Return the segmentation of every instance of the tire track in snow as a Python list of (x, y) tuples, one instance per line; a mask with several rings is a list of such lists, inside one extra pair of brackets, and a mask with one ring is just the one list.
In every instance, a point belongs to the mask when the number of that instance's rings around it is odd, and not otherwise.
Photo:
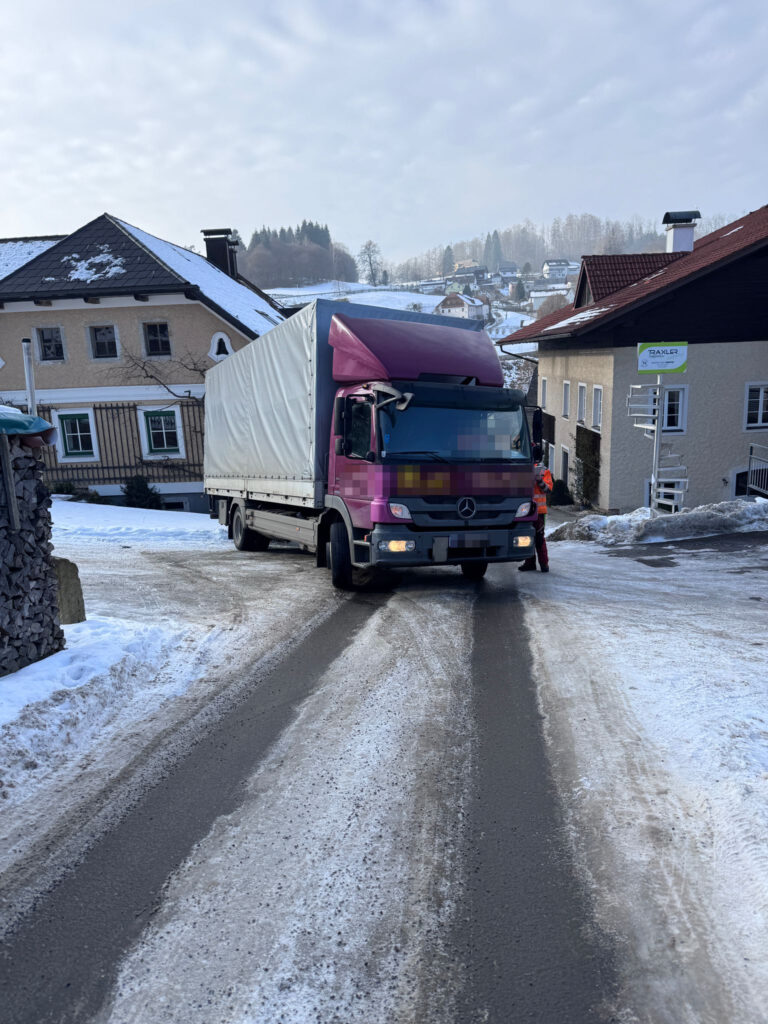
[(472, 591), (460, 584), (455, 592), (439, 590), (413, 583), (378, 610), (330, 667), (295, 719), (248, 782), (248, 797), (235, 811), (218, 819), (168, 884), (159, 913), (124, 962), (112, 1002), (97, 1016), (100, 1024), (236, 1022), (287, 1023), (448, 1021), (461, 973), (448, 957), (443, 940), (449, 928), (459, 876), (458, 850), (462, 808), (470, 770), (469, 663)]
[[(383, 602), (375, 596), (360, 601), (344, 600), (306, 640), (293, 648), (275, 669), (240, 690), (242, 699), (222, 715), (203, 715), (195, 735), (183, 739), (181, 758), (170, 737), (150, 786), (113, 829), (98, 837), (74, 872), (62, 878), (6, 938), (0, 968), (0, 999), (5, 1024), (64, 1024), (81, 1021), (97, 1010), (105, 996), (121, 955), (137, 937), (158, 906), (162, 885), (218, 816), (235, 808), (243, 797), (243, 783), (293, 717), (322, 674)], [(144, 1019), (154, 1019), (152, 1011)]]

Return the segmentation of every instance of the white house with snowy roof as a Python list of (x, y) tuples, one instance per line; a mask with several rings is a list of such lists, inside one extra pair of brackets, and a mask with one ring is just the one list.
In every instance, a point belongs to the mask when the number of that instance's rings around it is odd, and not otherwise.
[(433, 314), (481, 320), (487, 319), (490, 313), (490, 305), (478, 297), (465, 295), (457, 292), (451, 292), (433, 309)]
[(127, 478), (143, 476), (160, 492), (164, 507), (203, 511), (207, 506), (202, 483), (202, 405), (205, 370), (285, 319), (278, 303), (238, 274), (234, 241), (228, 228), (205, 231), (206, 257), (157, 237), (106, 213), (69, 235), (0, 240), (0, 403), (26, 408), (28, 401), (22, 341), (28, 338), (34, 372), (38, 413), (59, 428), (56, 447), (44, 451), (49, 488), (87, 487), (103, 495), (119, 497)]

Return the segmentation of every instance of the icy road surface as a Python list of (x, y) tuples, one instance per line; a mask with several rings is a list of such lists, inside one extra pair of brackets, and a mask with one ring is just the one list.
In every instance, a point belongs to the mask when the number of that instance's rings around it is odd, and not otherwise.
[[(484, 589), (522, 595), (545, 733), (573, 856), (601, 930), (615, 946), (620, 985), (615, 1003), (593, 1019), (632, 1024), (726, 1024), (768, 1021), (768, 772), (765, 697), (768, 545), (764, 534), (604, 548), (594, 543), (552, 543), (549, 577), (494, 566), (487, 585), (471, 586), (450, 572), (419, 571), (400, 589), (367, 597), (362, 624), (331, 662), (251, 776), (239, 802), (219, 817), (171, 877), (127, 957), (99, 1022), (226, 1021), (242, 1024), (367, 1021), (451, 1022), (464, 979), (446, 944), (464, 893), (465, 869), (461, 825), (472, 778), (477, 729), (472, 713), (472, 614)], [(336, 594), (308, 557), (286, 548), (260, 556), (233, 552), (199, 516), (172, 520), (206, 528), (159, 534), (124, 524), (111, 530), (85, 517), (105, 515), (97, 505), (71, 514), (78, 522), (56, 536), (57, 552), (79, 562), (91, 621), (74, 632), (92, 661), (65, 652), (43, 662), (8, 679), (13, 687), (28, 685), (34, 704), (9, 695), (1, 756), (9, 797), (3, 801), (3, 913), (6, 924), (110, 826), (136, 801), (167, 760), (181, 754), (229, 708), (246, 682), (244, 671), (265, 671), (351, 600)], [(482, 636), (481, 643), (499, 644), (499, 627)]]

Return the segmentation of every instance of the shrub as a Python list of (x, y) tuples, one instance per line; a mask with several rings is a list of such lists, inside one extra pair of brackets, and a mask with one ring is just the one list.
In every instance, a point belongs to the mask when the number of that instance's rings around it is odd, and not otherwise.
[(153, 509), (162, 509), (162, 504), (160, 495), (156, 488), (150, 485), (146, 477), (138, 475), (127, 479), (121, 490), (125, 497), (126, 506), (131, 507)]
[(553, 505), (570, 505), (574, 503), (573, 498), (564, 480), (557, 478), (554, 482), (550, 502)]

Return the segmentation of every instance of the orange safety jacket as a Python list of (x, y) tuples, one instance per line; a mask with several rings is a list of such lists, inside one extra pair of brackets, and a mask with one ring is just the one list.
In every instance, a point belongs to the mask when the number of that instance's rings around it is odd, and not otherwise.
[(553, 480), (550, 470), (540, 464), (534, 465), (534, 499), (537, 509), (538, 515), (546, 515), (547, 511), (547, 495), (553, 490)]

